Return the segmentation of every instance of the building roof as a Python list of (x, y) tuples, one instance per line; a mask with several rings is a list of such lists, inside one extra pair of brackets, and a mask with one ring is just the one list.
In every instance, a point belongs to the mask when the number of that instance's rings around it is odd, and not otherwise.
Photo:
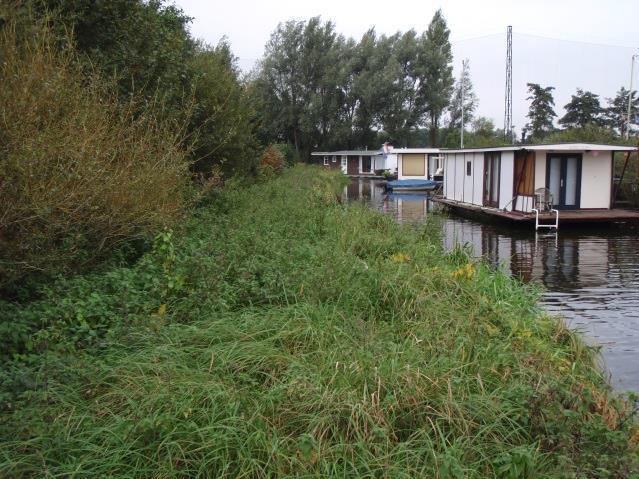
[[(527, 144), (507, 146), (480, 147), (468, 148), (394, 148), (388, 153), (399, 154), (421, 154), (444, 153), (453, 153), (503, 151), (535, 151), (539, 150), (546, 151), (608, 151), (631, 152), (638, 151), (637, 147), (630, 146), (587, 143), (556, 143), (554, 144)], [(374, 156), (384, 154), (382, 150), (341, 150), (339, 151), (317, 152), (311, 152), (311, 156)]]
[(418, 154), (425, 153), (423, 154), (434, 153), (438, 153), (442, 151), (441, 149), (437, 148), (393, 148), (392, 153)]
[(339, 151), (319, 152), (312, 152), (311, 155), (314, 156), (333, 156), (331, 155), (340, 156), (372, 156), (379, 155), (383, 154), (382, 150), (343, 150)]
[(554, 144), (519, 145), (507, 146), (502, 146), (475, 148), (468, 148), (460, 149), (448, 148), (440, 150), (445, 153), (457, 153), (489, 151), (539, 151), (537, 150), (546, 151), (620, 151), (633, 152), (638, 150), (637, 147), (614, 145), (597, 144), (587, 143), (558, 143)]

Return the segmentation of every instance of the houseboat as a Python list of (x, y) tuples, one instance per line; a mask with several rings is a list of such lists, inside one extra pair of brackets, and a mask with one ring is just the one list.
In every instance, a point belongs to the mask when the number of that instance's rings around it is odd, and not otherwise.
[(394, 153), (392, 145), (384, 144), (380, 150), (350, 150), (328, 151), (324, 152), (320, 151), (311, 153), (312, 163), (333, 169), (340, 169), (345, 175), (352, 176), (376, 176), (386, 171), (394, 175), (397, 171), (397, 155)]
[(439, 201), (460, 212), (473, 212), (518, 222), (539, 222), (540, 214), (566, 222), (594, 222), (639, 221), (639, 213), (615, 208), (614, 153), (625, 155), (626, 163), (630, 154), (637, 151), (637, 147), (579, 143), (567, 143), (492, 147), (488, 148), (441, 149), (444, 172), (443, 194)]
[(442, 181), (445, 169), (443, 163), (443, 157), (439, 148), (397, 148), (393, 150), (397, 157), (398, 180), (431, 180)]

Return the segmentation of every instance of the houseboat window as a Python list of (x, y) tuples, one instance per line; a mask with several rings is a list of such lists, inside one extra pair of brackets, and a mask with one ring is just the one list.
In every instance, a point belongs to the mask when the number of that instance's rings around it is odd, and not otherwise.
[(347, 156), (343, 155), (341, 158), (341, 166), (347, 166)]
[(472, 172), (472, 164), (470, 160), (466, 162), (466, 172), (467, 176), (471, 176)]
[(426, 159), (424, 155), (416, 154), (404, 154), (401, 156), (402, 168), (402, 176), (425, 176), (426, 172), (425, 165), (426, 167)]
[(328, 156), (324, 156), (324, 165), (328, 165), (329, 163)]
[(332, 162), (335, 163), (337, 162), (337, 158), (334, 154), (332, 157)]

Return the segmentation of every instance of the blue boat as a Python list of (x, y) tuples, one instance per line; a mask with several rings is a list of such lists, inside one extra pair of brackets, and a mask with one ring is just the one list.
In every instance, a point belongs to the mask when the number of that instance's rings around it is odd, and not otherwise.
[(394, 192), (411, 191), (430, 191), (436, 188), (439, 184), (438, 182), (430, 180), (412, 179), (404, 179), (398, 180), (390, 181), (386, 183), (386, 188)]

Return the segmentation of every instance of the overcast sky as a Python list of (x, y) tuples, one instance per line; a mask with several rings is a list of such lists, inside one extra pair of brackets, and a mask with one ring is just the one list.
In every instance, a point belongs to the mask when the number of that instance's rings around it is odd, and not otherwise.
[[(639, 0), (508, 0), (391, 1), (368, 0), (364, 1), (334, 0), (309, 1), (297, 0), (227, 0), (223, 1), (175, 0), (176, 4), (193, 18), (191, 29), (193, 35), (215, 45), (224, 35), (229, 40), (243, 70), (250, 70), (263, 55), (265, 44), (278, 23), (291, 19), (304, 20), (318, 15), (335, 23), (337, 32), (357, 39), (372, 26), (379, 33), (391, 34), (412, 29), (421, 32), (426, 29), (435, 11), (440, 7), (451, 31), (455, 72), (460, 72), (462, 59), (469, 58), (471, 76), (479, 102), (478, 114), (492, 118), (498, 127), (503, 127), (505, 74), (506, 26), (513, 25), (513, 122), (518, 130), (526, 123), (527, 103), (526, 82), (533, 82), (555, 87), (556, 113), (563, 116), (563, 107), (578, 87), (598, 93), (604, 99), (613, 95), (623, 85), (628, 88), (632, 53), (639, 53)], [(635, 64), (635, 86), (639, 85), (639, 64)]]

